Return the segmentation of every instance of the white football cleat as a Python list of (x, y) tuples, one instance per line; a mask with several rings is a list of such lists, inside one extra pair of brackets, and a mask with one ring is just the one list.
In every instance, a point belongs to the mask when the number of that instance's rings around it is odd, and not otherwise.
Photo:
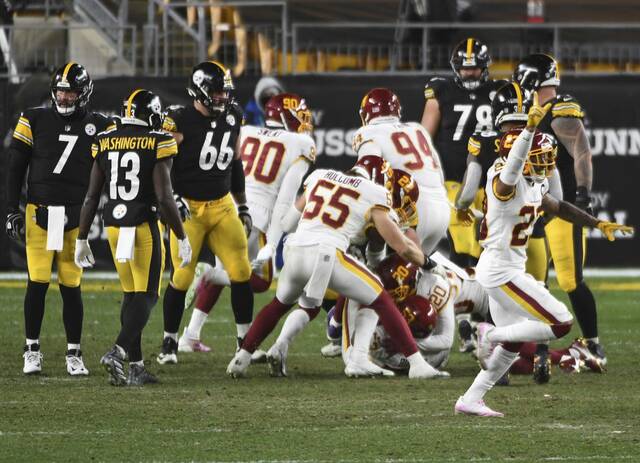
[(260, 364), (267, 363), (267, 354), (264, 350), (258, 349), (251, 354), (251, 364)]
[(390, 377), (395, 376), (394, 372), (380, 367), (367, 359), (361, 359), (356, 361), (349, 359), (346, 364), (344, 372), (347, 377), (355, 378), (360, 377), (366, 377), (381, 376)]
[(25, 345), (24, 348), (24, 352), (23, 356), (24, 360), (23, 373), (28, 375), (35, 374), (39, 374), (42, 369), (43, 355), (40, 351), (40, 347), (39, 344), (33, 344), (29, 346)]
[(269, 368), (269, 372), (270, 376), (275, 377), (287, 377), (287, 372), (286, 363), (288, 351), (288, 346), (279, 346), (278, 344), (274, 344), (268, 351), (266, 354), (266, 358)]
[(417, 365), (410, 366), (408, 374), (409, 379), (421, 379), (444, 378), (449, 378), (450, 374), (445, 371), (441, 371), (434, 368), (425, 361)]
[(489, 332), (495, 328), (494, 325), (484, 322), (482, 322), (477, 325), (477, 357), (481, 367), (483, 370), (487, 370), (487, 362), (493, 351), (495, 347), (495, 344), (490, 342), (487, 336)]
[(235, 355), (229, 364), (226, 371), (228, 375), (234, 378), (238, 378), (245, 377), (248, 368), (251, 362), (251, 354), (247, 351), (241, 348)]
[(335, 344), (331, 341), (330, 343), (322, 347), (320, 352), (323, 357), (328, 358), (332, 358), (341, 356), (342, 352), (342, 348), (340, 344)]
[(73, 349), (67, 351), (65, 359), (67, 371), (70, 376), (89, 376), (89, 371), (85, 366), (83, 362), (82, 354), (81, 350), (77, 349)]
[(183, 332), (178, 341), (178, 352), (184, 352), (188, 353), (197, 352), (202, 352), (206, 353), (211, 351), (211, 348), (207, 346), (198, 339), (192, 338), (189, 335), (186, 326)]
[(455, 414), (473, 415), (477, 416), (486, 417), (504, 417), (503, 413), (493, 410), (486, 406), (483, 400), (478, 401), (470, 404), (464, 403), (462, 395), (457, 401), (455, 405), (454, 410)]

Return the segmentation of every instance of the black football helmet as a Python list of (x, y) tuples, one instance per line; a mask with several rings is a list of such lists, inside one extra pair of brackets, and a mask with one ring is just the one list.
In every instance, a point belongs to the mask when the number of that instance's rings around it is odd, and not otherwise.
[[(209, 110), (215, 112), (220, 112), (224, 111), (227, 105), (231, 100), (234, 87), (230, 71), (221, 64), (215, 61), (206, 61), (197, 65), (193, 68), (192, 73), (187, 91), (194, 99), (202, 104)], [(216, 94), (222, 94), (222, 96), (213, 96)]]
[(516, 67), (512, 76), (512, 80), (519, 83), (521, 87), (531, 91), (536, 90), (540, 87), (547, 86), (560, 86), (560, 79), (557, 61), (552, 56), (545, 54), (531, 54), (520, 61)]
[(508, 122), (519, 122), (526, 123), (528, 118), (527, 114), (531, 103), (530, 92), (521, 88), (519, 84), (515, 82), (511, 82), (501, 87), (495, 94), (491, 104), (494, 128), (500, 129), (501, 124)]
[[(74, 113), (76, 109), (84, 107), (88, 102), (93, 89), (93, 83), (86, 69), (80, 64), (73, 62), (69, 62), (63, 66), (59, 67), (52, 76), (50, 87), (52, 103), (56, 111), (61, 115), (68, 116)], [(77, 98), (71, 103), (67, 103), (58, 98), (57, 91), (72, 91), (77, 93)]]
[[(450, 61), (451, 66), (455, 74), (455, 80), (458, 85), (468, 90), (475, 89), (488, 80), (489, 73), (488, 67), (491, 63), (491, 59), (486, 44), (474, 38), (470, 37), (460, 42), (454, 49)], [(476, 79), (470, 78), (463, 78), (459, 72), (465, 68), (480, 68), (482, 72), (480, 78)]]
[(121, 122), (124, 124), (131, 123), (135, 124), (141, 122), (155, 130), (160, 130), (163, 123), (163, 116), (161, 100), (156, 94), (144, 89), (138, 89), (133, 91), (123, 103), (121, 114), (122, 116)]

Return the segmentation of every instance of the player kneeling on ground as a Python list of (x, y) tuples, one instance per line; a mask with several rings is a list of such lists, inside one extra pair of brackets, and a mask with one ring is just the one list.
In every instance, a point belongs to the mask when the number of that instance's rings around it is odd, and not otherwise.
[[(603, 232), (609, 240), (614, 240), (616, 230), (627, 234), (633, 228), (599, 220), (567, 202), (559, 201), (548, 194), (548, 178), (554, 168), (557, 145), (553, 136), (535, 131), (551, 105), (540, 107), (535, 91), (525, 129), (510, 131), (501, 139), (501, 158), (497, 159), (487, 174), (485, 215), (481, 228), (481, 243), (484, 249), (476, 268), (478, 281), (486, 290), (490, 299), (490, 312), (495, 325), (481, 323), (478, 327), (478, 351), (480, 359), (487, 358), (480, 364), (483, 368), (465, 394), (459, 398), (454, 412), (473, 415), (503, 417), (502, 413), (494, 411), (484, 404), (483, 397), (504, 374), (517, 358), (522, 342), (541, 342), (561, 338), (570, 331), (574, 319), (564, 304), (559, 301), (541, 284), (525, 273), (526, 245), (540, 211), (557, 216), (572, 223), (597, 228)], [(489, 356), (485, 355), (492, 343), (500, 343)]]
[[(95, 160), (91, 174), (89, 189), (80, 214), (80, 225), (75, 254), (76, 265), (85, 269), (95, 264), (87, 236), (98, 206), (103, 187), (106, 183), (108, 198), (103, 214), (109, 243), (124, 294), (120, 317), (122, 326), (113, 348), (102, 357), (101, 363), (109, 373), (111, 384), (140, 386), (157, 382), (157, 378), (144, 368), (141, 346), (141, 336), (152, 309), (158, 299), (165, 256), (165, 250), (162, 237), (163, 228), (157, 217), (157, 208), (177, 238), (182, 266), (189, 264), (191, 257), (191, 248), (185, 233), (173, 195), (170, 177), (171, 161), (177, 152), (177, 144), (172, 136), (159, 130), (162, 124), (162, 109), (159, 97), (148, 91), (139, 89), (133, 92), (124, 103), (123, 114), (119, 127), (101, 133), (92, 147), (92, 154)], [(125, 374), (124, 362), (127, 355), (130, 363), (128, 378)]]

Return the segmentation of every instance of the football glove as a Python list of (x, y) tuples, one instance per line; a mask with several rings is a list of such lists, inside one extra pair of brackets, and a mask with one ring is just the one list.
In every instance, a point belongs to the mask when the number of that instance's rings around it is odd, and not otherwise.
[(597, 225), (598, 230), (600, 230), (606, 237), (609, 241), (613, 241), (616, 239), (615, 234), (616, 231), (620, 231), (623, 235), (632, 234), (635, 228), (615, 223), (615, 222), (600, 221)]
[(6, 222), (5, 226), (7, 235), (12, 239), (16, 241), (23, 242), (25, 241), (25, 224), (23, 216), (20, 212), (12, 212), (7, 215)]
[(576, 193), (575, 206), (583, 210), (589, 214), (589, 215), (593, 215), (593, 212), (591, 202), (591, 198), (588, 191), (586, 187), (577, 187)]
[(186, 235), (185, 238), (181, 240), (178, 240), (178, 255), (181, 259), (180, 269), (189, 265), (192, 259), (192, 249), (189, 240)]
[(539, 106), (538, 94), (534, 90), (533, 95), (533, 101), (528, 113), (527, 127), (537, 127), (551, 107), (551, 102), (547, 103), (544, 107)]
[(174, 194), (174, 198), (179, 213), (182, 221), (183, 222), (191, 218), (191, 214), (189, 205), (184, 198), (183, 199), (180, 195)]
[(267, 243), (266, 245), (259, 250), (257, 255), (255, 259), (253, 260), (252, 265), (253, 268), (259, 268), (266, 262), (270, 261), (275, 253), (275, 246), (271, 244)]
[(244, 227), (247, 238), (250, 235), (253, 225), (252, 219), (249, 213), (249, 207), (244, 204), (238, 206), (238, 214), (241, 221)]
[(75, 264), (80, 268), (91, 268), (95, 264), (95, 260), (91, 249), (89, 243), (87, 239), (76, 239), (76, 243), (75, 247), (74, 258)]
[(473, 224), (475, 218), (473, 212), (468, 208), (464, 208), (466, 209), (456, 209), (456, 215), (458, 222), (465, 226), (469, 226)]

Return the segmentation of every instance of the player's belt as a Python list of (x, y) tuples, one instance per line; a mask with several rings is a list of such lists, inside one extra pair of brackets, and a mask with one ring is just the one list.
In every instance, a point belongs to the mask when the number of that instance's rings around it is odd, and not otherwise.
[(201, 215), (206, 208), (218, 206), (224, 203), (229, 201), (230, 192), (220, 198), (212, 200), (205, 201), (195, 200), (187, 198), (184, 198), (188, 203), (191, 211), (195, 211), (195, 215), (197, 216)]

